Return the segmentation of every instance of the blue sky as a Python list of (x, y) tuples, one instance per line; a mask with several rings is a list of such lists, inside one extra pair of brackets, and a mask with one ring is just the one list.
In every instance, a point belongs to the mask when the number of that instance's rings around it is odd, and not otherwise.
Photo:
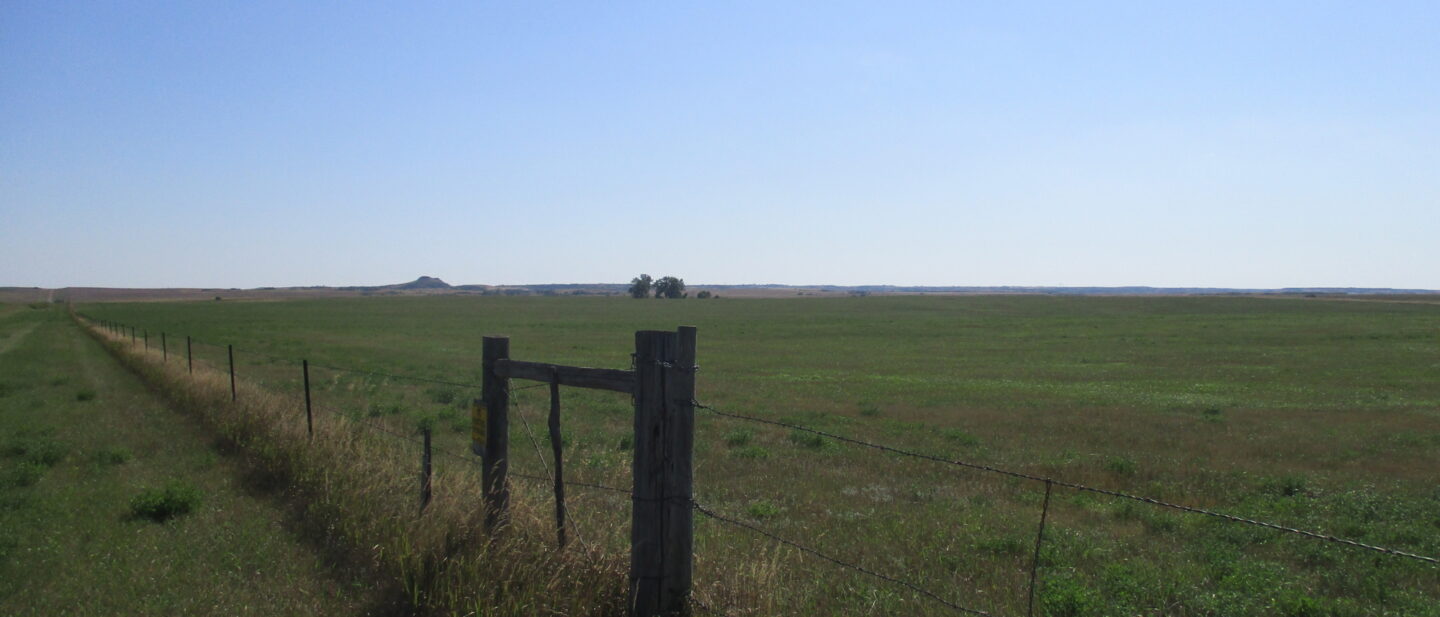
[(1440, 2), (1036, 3), (698, 3), (72, 3), (0, 2), (0, 285), (217, 286), (390, 283), (428, 274), (459, 283), (625, 282), (640, 271), (705, 283), (1004, 285), (1365, 286), (1440, 287)]

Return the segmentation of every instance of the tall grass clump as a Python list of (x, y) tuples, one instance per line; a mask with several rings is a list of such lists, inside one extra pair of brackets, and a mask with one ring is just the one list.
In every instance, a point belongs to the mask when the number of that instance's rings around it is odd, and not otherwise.
[(146, 518), (156, 522), (163, 522), (191, 512), (199, 505), (202, 499), (201, 491), (195, 486), (176, 481), (172, 481), (161, 487), (146, 489), (132, 499), (130, 506), (131, 514), (138, 518)]
[[(491, 534), (484, 531), (478, 468), (471, 465), (437, 465), (432, 482), (435, 498), (421, 514), (417, 499), (418, 446), (365, 431), (341, 414), (316, 414), (313, 440), (306, 432), (303, 403), (243, 382), (238, 384), (238, 401), (232, 402), (228, 375), (199, 367), (189, 376), (183, 363), (161, 364), (159, 356), (95, 329), (86, 329), (121, 362), (179, 410), (198, 419), (241, 457), (255, 479), (281, 494), (298, 513), (302, 532), (341, 557), (347, 564), (384, 591), (402, 612), (425, 614), (529, 615), (533, 614), (616, 615), (625, 613), (627, 557), (606, 548), (573, 544), (561, 552), (554, 547), (551, 508), (543, 491), (513, 486), (510, 523)], [(136, 500), (146, 515), (163, 510), (160, 521), (195, 503), (185, 491), (177, 500), (159, 494)]]

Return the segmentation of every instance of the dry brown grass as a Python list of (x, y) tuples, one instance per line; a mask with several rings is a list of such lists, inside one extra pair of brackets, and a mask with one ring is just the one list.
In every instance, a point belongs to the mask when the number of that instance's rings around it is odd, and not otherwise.
[(537, 492), (518, 486), (512, 498), (511, 524), (491, 535), (482, 530), (478, 469), (467, 466), (438, 466), (433, 481), (435, 499), (422, 515), (418, 508), (418, 446), (368, 431), (340, 415), (316, 416), (314, 440), (309, 438), (295, 402), (246, 383), (238, 383), (238, 401), (232, 403), (228, 375), (200, 367), (191, 376), (180, 363), (164, 364), (153, 350), (149, 352), (97, 330), (89, 329), (120, 361), (180, 410), (197, 417), (251, 464), (256, 481), (280, 492), (294, 509), (305, 534), (394, 595), (397, 612), (419, 614), (494, 615), (608, 615), (625, 613), (626, 556), (598, 545), (573, 543), (562, 552), (554, 548), (550, 506)]

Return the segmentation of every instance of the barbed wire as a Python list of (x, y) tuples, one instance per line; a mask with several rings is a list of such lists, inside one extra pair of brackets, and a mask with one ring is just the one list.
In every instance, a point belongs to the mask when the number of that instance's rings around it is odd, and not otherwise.
[[(631, 490), (608, 486), (602, 484), (583, 482), (565, 479), (566, 487), (575, 486), (624, 494), (632, 494)], [(473, 455), (456, 454), (452, 451), (432, 447), (432, 452), (460, 460), (479, 469), (483, 468), (483, 462)], [(508, 475), (528, 480), (541, 481), (549, 483), (553, 482), (553, 477), (538, 476), (509, 470)]]
[[(385, 428), (373, 423), (353, 418), (352, 422), (357, 425), (366, 428), (409, 442), (423, 445), (423, 441), (412, 436), (403, 435)], [(435, 450), (432, 445), (432, 452)]]
[(844, 561), (815, 549), (777, 535), (757, 526), (721, 515), (691, 499), (690, 503), (695, 510), (712, 519), (742, 528), (836, 565), (859, 572), (886, 582), (904, 587), (933, 601), (960, 612), (977, 615), (991, 615), (987, 612), (965, 607), (949, 601), (935, 593), (910, 582), (880, 573), (856, 564)]
[[(789, 422), (761, 418), (715, 408), (697, 401), (690, 401), (693, 406), (721, 417), (772, 425), (798, 431), (802, 431), (850, 444), (907, 457), (918, 458), (967, 469), (992, 473), (1024, 480), (1037, 481), (1081, 492), (1095, 493), (1146, 504), (1214, 518), (1249, 525), (1284, 533), (1290, 533), (1319, 541), (1335, 543), (1387, 555), (1396, 556), (1435, 565), (1440, 565), (1440, 558), (1394, 549), (1330, 535), (1326, 533), (1308, 531), (1261, 520), (1250, 519), (1193, 506), (1187, 506), (1130, 493), (1096, 487), (1064, 480), (1060, 480), (1020, 471), (1009, 470), (983, 464), (934, 456), (890, 445), (873, 443), (858, 439)], [(418, 376), (398, 375), (377, 370), (345, 368), (339, 366), (310, 363), (316, 368), (332, 370), (339, 372), (356, 373), (413, 382), (432, 383), (460, 388), (483, 388), (475, 383), (454, 382), (443, 379), (422, 378)], [(287, 359), (268, 353), (246, 349), (244, 353), (285, 362), (295, 362), (291, 359)], [(129, 326), (118, 321), (108, 321), (111, 326), (118, 327), (123, 333), (125, 329), (135, 330), (135, 326)], [(537, 383), (537, 385), (523, 386), (511, 389), (511, 392), (525, 391), (523, 389), (542, 388), (548, 383)], [(377, 430), (391, 434), (409, 441), (417, 441), (399, 434), (369, 425)], [(624, 490), (594, 484), (589, 487), (628, 493)], [(218, 347), (219, 345), (190, 337), (193, 343)], [(534, 443), (534, 435), (531, 431), (531, 443), (539, 450), (539, 444)], [(578, 486), (586, 486), (582, 483), (566, 483)], [(528, 431), (528, 422), (521, 418)], [(123, 340), (125, 334), (118, 334)], [(232, 350), (234, 346), (225, 346)], [(632, 359), (632, 368), (634, 368), (634, 359)], [(359, 424), (368, 425), (366, 421)], [(85, 315), (87, 319), (95, 320)]]
[[(507, 397), (511, 406), (519, 417), (530, 441), (535, 450), (538, 459), (550, 477), (551, 485), (560, 484), (561, 480), (557, 477), (557, 473), (551, 469), (542, 452), (526, 418), (520, 407), (513, 398)], [(575, 534), (575, 539), (588, 549), (588, 545), (584, 541), (567, 508), (564, 512), (565, 523)], [(505, 380), (507, 393), (514, 393), (509, 387), (509, 380)], [(538, 384), (542, 386), (547, 386), (550, 384)]]
[(783, 427), (813, 434), (864, 447), (930, 461), (1044, 483), (1051, 483), (1056, 486), (1114, 497), (1250, 525), (1389, 555), (1440, 565), (1440, 559), (1390, 548), (1373, 545), (1320, 533), (1169, 502), (1157, 499), (1050, 478), (966, 461), (954, 460), (844, 436), (792, 423), (723, 411), (693, 400), (691, 404), (696, 408), (720, 416)]
[[(483, 387), (481, 384), (391, 373), (375, 370), (346, 367), (325, 363), (308, 362), (310, 367), (345, 373), (357, 374), (415, 382), (464, 388), (479, 389)], [(248, 347), (237, 347), (232, 344), (218, 344), (192, 336), (188, 338), (191, 343), (221, 349), (229, 349), (238, 354), (261, 357), (272, 361), (297, 364), (305, 360), (271, 353)], [(114, 322), (118, 327), (125, 328), (135, 327)]]
[[(417, 444), (424, 444), (421, 440), (414, 437), (401, 434), (373, 423), (351, 418), (345, 418), (350, 422), (361, 427), (373, 430), (404, 441)], [(459, 454), (449, 449), (437, 447), (432, 444), (432, 454), (448, 457), (483, 470), (483, 461), (479, 460), (475, 455)], [(596, 483), (566, 479), (565, 483), (567, 487), (573, 486), (624, 494), (632, 494), (632, 490)], [(523, 479), (553, 483), (553, 476), (538, 476), (509, 470), (508, 475)]]
[(729, 613), (716, 609), (710, 606), (705, 602), (699, 599), (693, 591), (689, 595), (689, 600), (691, 604), (705, 612), (714, 615), (719, 615), (723, 617), (730, 617)]
[(373, 370), (341, 367), (325, 364), (318, 364), (313, 361), (308, 364), (312, 367), (341, 372), (366, 375), (408, 381), (474, 389), (480, 389), (484, 386), (478, 384), (422, 377), (402, 375)]

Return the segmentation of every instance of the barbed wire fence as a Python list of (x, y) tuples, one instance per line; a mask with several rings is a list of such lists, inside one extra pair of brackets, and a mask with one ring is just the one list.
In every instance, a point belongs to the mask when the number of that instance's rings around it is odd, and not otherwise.
[[(918, 460), (1032, 482), (1045, 488), (1028, 575), (1026, 615), (1034, 615), (1037, 588), (1043, 583), (1038, 574), (1053, 490), (1057, 488), (1103, 496), (1267, 530), (1435, 566), (1440, 565), (1440, 558), (1348, 539), (1337, 536), (1110, 489), (963, 460), (953, 459), (844, 435), (791, 422), (731, 411), (690, 399), (687, 404), (717, 418), (776, 427), (809, 434), (854, 446)], [(699, 503), (692, 495), (681, 498), (688, 507), (708, 519), (751, 534), (819, 560), (908, 591), (925, 600), (959, 614), (990, 615), (994, 613), (957, 604), (937, 592), (905, 578), (872, 569), (733, 516), (722, 514), (716, 508)], [(484, 384), (309, 362), (311, 367), (347, 374), (374, 377), (412, 383), (480, 390)], [(431, 446), (428, 439), (404, 434), (375, 423), (352, 418), (356, 426), (390, 438), (425, 447), (427, 461), (432, 453), (480, 470), (485, 466), (477, 457)], [(557, 474), (550, 468), (522, 407), (514, 397), (508, 397), (546, 475), (509, 472), (510, 476), (537, 483), (558, 483)], [(79, 315), (118, 338), (139, 345), (142, 338), (149, 349), (148, 330)], [(621, 494), (636, 498), (632, 490), (596, 483), (565, 479), (565, 486)], [(295, 359), (247, 348), (243, 353), (281, 363), (296, 363)], [(730, 615), (725, 609), (710, 606), (692, 595), (689, 600), (694, 608), (714, 615)], [(235, 352), (234, 346), (210, 343), (187, 337), (187, 352), (190, 342)], [(510, 388), (507, 381), (507, 394), (551, 386), (545, 383)], [(586, 546), (568, 513), (565, 525), (576, 532), (576, 540)], [(698, 365), (681, 370), (698, 371)], [(234, 373), (233, 354), (230, 369)], [(673, 369), (671, 363), (659, 363)]]

